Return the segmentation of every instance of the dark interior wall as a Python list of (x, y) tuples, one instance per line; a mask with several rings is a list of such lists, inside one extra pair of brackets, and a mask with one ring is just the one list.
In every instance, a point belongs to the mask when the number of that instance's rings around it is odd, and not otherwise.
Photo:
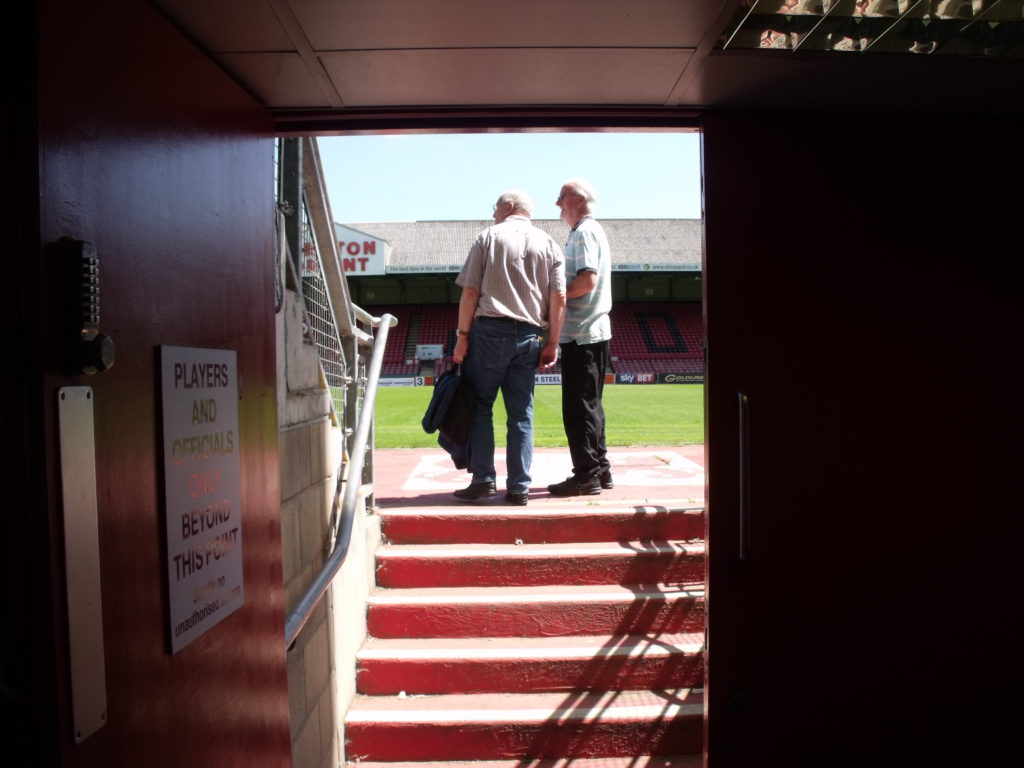
[[(1021, 413), (1016, 403), (1023, 314), (1015, 272), (1020, 253), (1020, 199), (1011, 182), (1023, 172), (1020, 120), (716, 115), (702, 119), (706, 230), (707, 406), (709, 493), (709, 724), (711, 768), (730, 765), (976, 765), (1012, 733), (1002, 696), (1019, 654), (1007, 630), (1022, 494), (1019, 473)], [(748, 553), (739, 560), (739, 392), (748, 395)]]
[[(44, 498), (40, 457), (42, 434), (38, 427), (39, 409), (38, 330), (40, 311), (37, 294), (25, 289), (37, 265), (36, 246), (38, 239), (35, 97), (35, 7), (27, 5), (8, 8), (8, 24), (20, 30), (19, 45), (3, 47), (4, 71), (18, 75), (6, 78), (0, 100), (0, 174), (6, 180), (0, 191), (0, 217), (6, 234), (3, 260), (13, 317), (9, 319), (7, 375), (0, 376), (0, 396), (5, 407), (0, 410), (0, 432), (5, 440), (4, 461), (0, 463), (0, 540), (4, 552), (0, 569), (0, 588), (4, 597), (4, 618), (0, 641), (0, 730), (13, 755), (34, 748), (30, 739), (39, 720), (46, 717), (37, 690), (52, 690), (51, 664), (41, 664), (50, 649), (39, 626), (49, 623), (48, 603), (40, 603), (31, 588), (39, 572), (34, 522), (40, 517)], [(39, 755), (54, 753), (40, 744)]]
[[(278, 766), (290, 763), (278, 490), (273, 267), (273, 143), (268, 115), (148, 6), (134, 0), (76, 3), (45, 0), (39, 4), (40, 249), (25, 285), (43, 311), (37, 344), (45, 353), (35, 429), (44, 424), (41, 462), (46, 468), (47, 509), (22, 511), (40, 517), (45, 549), (54, 567), (33, 572), (35, 596), (53, 615), (54, 659), (42, 658), (39, 665), (56, 665), (56, 679), (39, 693), (43, 721), (32, 741), (55, 741), (62, 765)], [(175, 655), (168, 652), (157, 347), (164, 344), (236, 350), (239, 379), (239, 441), (245, 605)], [(79, 746), (72, 743), (68, 705), (55, 413), (56, 389), (69, 385), (94, 387), (100, 550), (108, 723)], [(64, 235), (93, 242), (101, 258), (101, 329), (116, 342), (116, 363), (108, 372), (92, 376), (63, 376), (56, 367), (58, 300), (54, 290), (55, 243)], [(47, 721), (47, 703), (57, 701), (57, 720)]]

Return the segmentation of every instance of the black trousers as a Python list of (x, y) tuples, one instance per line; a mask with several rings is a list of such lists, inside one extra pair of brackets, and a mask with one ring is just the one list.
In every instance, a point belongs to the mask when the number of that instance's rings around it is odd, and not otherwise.
[(573, 465), (573, 475), (578, 479), (592, 478), (610, 469), (607, 454), (605, 435), (605, 416), (602, 401), (605, 371), (609, 362), (608, 340), (591, 344), (580, 345), (574, 342), (560, 344), (562, 389), (562, 407), (563, 423)]

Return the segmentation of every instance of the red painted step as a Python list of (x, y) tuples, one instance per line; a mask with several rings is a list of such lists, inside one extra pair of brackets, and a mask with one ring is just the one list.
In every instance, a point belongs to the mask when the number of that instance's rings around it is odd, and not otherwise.
[(521, 758), (587, 758), (660, 754), (699, 753), (702, 745), (703, 693), (688, 689), (656, 691), (622, 691), (602, 693), (477, 694), (412, 697), (357, 696), (345, 719), (348, 760), (368, 758), (379, 761), (486, 760)]
[[(704, 756), (697, 754), (688, 755), (646, 755), (622, 757), (584, 758), (568, 758), (533, 760), (529, 762), (528, 768), (702, 768)], [(524, 768), (522, 760), (422, 762), (384, 762), (362, 761), (358, 764), (349, 762), (349, 768)]]
[(600, 542), (642, 540), (692, 540), (705, 538), (705, 520), (703, 509), (683, 506), (656, 506), (644, 505), (602, 508), (578, 505), (572, 508), (543, 509), (502, 507), (500, 514), (493, 510), (474, 507), (383, 510), (379, 512), (384, 536), (390, 543), (407, 544), (481, 543), (514, 543), (518, 540), (528, 543)]
[(687, 633), (704, 631), (704, 588), (702, 582), (694, 584), (655, 584), (643, 586), (596, 585), (573, 586), (377, 589), (371, 593), (368, 603), (368, 633), (377, 638), (480, 637), (515, 637)]
[(376, 588), (368, 601), (368, 638), (357, 658), (357, 697), (345, 721), (346, 759), (367, 766), (435, 768), (428, 761), (444, 761), (444, 768), (512, 768), (510, 761), (529, 761), (532, 768), (697, 768), (701, 762), (703, 717), (703, 680), (704, 581), (703, 510), (645, 506), (614, 508), (579, 500), (560, 506), (444, 508), (380, 511), (386, 544), (377, 551)]
[(697, 582), (704, 578), (704, 544), (700, 542), (597, 542), (550, 544), (476, 544), (387, 545), (379, 547), (376, 554), (378, 586), (390, 588), (417, 587), (508, 586), (602, 584), (635, 584)]
[(369, 638), (356, 658), (358, 692), (371, 695), (470, 693), (513, 691), (524, 692), (586, 690), (659, 689), (703, 686), (703, 633), (683, 634), (522, 638), (511, 637), (491, 638), (392, 640)]

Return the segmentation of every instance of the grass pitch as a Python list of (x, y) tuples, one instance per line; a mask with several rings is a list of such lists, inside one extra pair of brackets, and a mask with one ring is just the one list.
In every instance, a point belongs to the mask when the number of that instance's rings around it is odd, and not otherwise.
[[(603, 400), (606, 417), (606, 438), (608, 446), (664, 446), (704, 444), (704, 386), (697, 384), (670, 384), (626, 385), (618, 384), (605, 386)], [(376, 447), (380, 449), (437, 447), (437, 433), (428, 434), (423, 431), (421, 421), (433, 391), (433, 387), (380, 387), (376, 399)], [(561, 419), (561, 387), (557, 385), (538, 385), (535, 390), (534, 413), (534, 442), (536, 447), (566, 447), (566, 442)], [(499, 393), (495, 406), (495, 441), (497, 446), (505, 446), (505, 410)]]

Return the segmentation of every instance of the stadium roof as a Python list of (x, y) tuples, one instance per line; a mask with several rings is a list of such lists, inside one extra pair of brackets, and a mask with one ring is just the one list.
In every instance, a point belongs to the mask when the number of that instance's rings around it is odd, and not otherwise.
[[(344, 223), (345, 226), (387, 242), (391, 246), (386, 269), (387, 274), (434, 272), (456, 272), (460, 270), (472, 243), (479, 232), (494, 223), (489, 220), (460, 220), (454, 221), (381, 222), (375, 223)], [(697, 219), (601, 219), (611, 246), (613, 271), (701, 271), (701, 221)], [(569, 229), (560, 219), (534, 219), (534, 224), (551, 234), (558, 243), (564, 243)]]

